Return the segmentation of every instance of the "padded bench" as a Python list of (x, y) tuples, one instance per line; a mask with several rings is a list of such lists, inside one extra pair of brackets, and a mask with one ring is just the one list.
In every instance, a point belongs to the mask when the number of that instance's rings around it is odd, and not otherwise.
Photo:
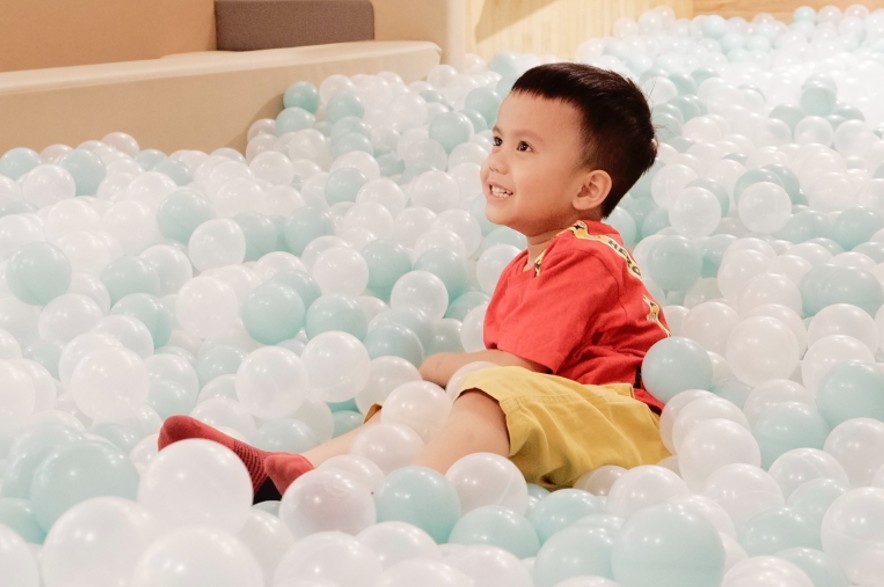
[[(443, 60), (454, 62), (464, 53), (464, 0), (217, 0), (218, 44), (226, 49), (177, 53), (155, 58), (0, 72), (0, 154), (13, 147), (26, 146), (39, 151), (54, 143), (76, 145), (114, 131), (128, 132), (145, 148), (213, 150), (225, 146), (244, 151), (248, 126), (257, 119), (275, 117), (282, 108), (282, 94), (288, 85), (300, 80), (318, 84), (332, 74), (354, 75), (394, 71), (407, 82), (420, 79)], [(334, 38), (339, 23), (352, 17), (348, 42), (314, 43), (319, 39), (307, 29), (319, 29), (320, 24), (309, 19), (323, 3), (332, 22), (323, 24), (327, 40)], [(101, 11), (106, 0), (79, 0), (77, 8)], [(255, 26), (248, 37), (244, 22), (252, 18), (267, 25)], [(366, 35), (369, 21), (375, 31), (368, 40), (356, 40)], [(242, 12), (248, 4), (254, 12)], [(292, 47), (292, 43), (312, 43)], [(196, 0), (173, 0), (184, 3)]]

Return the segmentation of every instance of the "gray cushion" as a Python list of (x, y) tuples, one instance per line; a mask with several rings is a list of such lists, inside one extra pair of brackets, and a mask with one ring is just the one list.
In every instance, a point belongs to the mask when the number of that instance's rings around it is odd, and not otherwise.
[(371, 0), (215, 0), (215, 11), (218, 49), (236, 51), (254, 50), (368, 40), (374, 39), (374, 12)]

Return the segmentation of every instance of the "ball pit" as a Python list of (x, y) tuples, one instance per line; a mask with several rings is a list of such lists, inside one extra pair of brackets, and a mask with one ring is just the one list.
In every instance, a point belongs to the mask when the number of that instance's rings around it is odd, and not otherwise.
[[(609, 218), (633, 250), (674, 334), (648, 352), (643, 368), (647, 389), (668, 403), (660, 421), (663, 439), (674, 455), (657, 465), (587, 471), (574, 488), (550, 492), (525, 482), (508, 461), (485, 453), (466, 457), (444, 474), (408, 465), (451, 408), (451, 391), (421, 381), (416, 366), (430, 353), (481, 349), (483, 312), (501, 269), (525, 244), (520, 234), (487, 222), (477, 176), (500, 101), (521, 71), (548, 58), (503, 52), (487, 64), (474, 55), (461, 69), (439, 65), (422, 81), (406, 85), (395, 74), (331, 76), (318, 86), (292, 80), (278, 117), (253, 123), (246, 152), (141, 149), (135, 138), (119, 132), (79, 145), (11, 149), (0, 159), (0, 568), (16, 587), (235, 585), (239, 587), (469, 585), (759, 587), (884, 586), (884, 89), (884, 11), (857, 6), (797, 9), (788, 24), (763, 14), (748, 20), (707, 15), (684, 21), (664, 7), (615, 23), (613, 36), (581, 44), (577, 60), (622, 72), (647, 91), (660, 141), (658, 160)], [(204, 441), (185, 441), (157, 454), (156, 435), (163, 417), (186, 412), (266, 449), (303, 451), (353, 427), (374, 402), (387, 399), (381, 423), (355, 441), (352, 454), (334, 458), (292, 485), (280, 501), (251, 506), (248, 479), (238, 460), (224, 448)]]

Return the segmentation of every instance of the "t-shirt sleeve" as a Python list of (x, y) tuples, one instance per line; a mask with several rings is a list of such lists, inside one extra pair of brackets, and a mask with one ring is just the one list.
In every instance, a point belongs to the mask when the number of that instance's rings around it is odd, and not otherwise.
[(604, 310), (618, 305), (618, 281), (603, 257), (585, 249), (572, 249), (563, 251), (548, 250), (542, 264), (541, 272), (528, 283), (515, 304), (507, 305), (506, 313), (498, 316), (496, 347), (545, 366), (555, 373), (577, 349)]

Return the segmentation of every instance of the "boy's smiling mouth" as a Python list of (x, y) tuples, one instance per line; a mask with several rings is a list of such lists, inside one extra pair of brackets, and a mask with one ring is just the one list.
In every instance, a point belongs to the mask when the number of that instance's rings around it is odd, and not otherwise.
[(514, 193), (498, 186), (490, 185), (489, 190), (491, 195), (498, 198), (505, 198), (510, 196)]

